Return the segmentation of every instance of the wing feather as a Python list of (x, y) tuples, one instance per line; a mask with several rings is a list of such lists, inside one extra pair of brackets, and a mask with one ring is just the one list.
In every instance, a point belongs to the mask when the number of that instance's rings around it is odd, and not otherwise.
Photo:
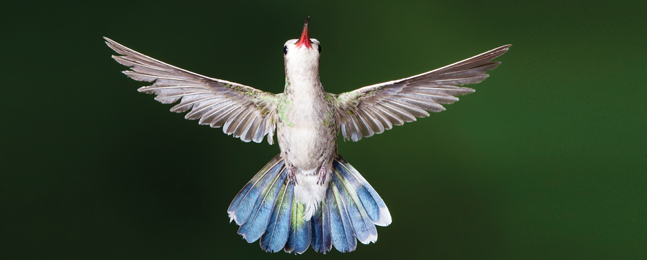
[(180, 102), (171, 108), (171, 112), (187, 112), (185, 119), (195, 120), (199, 119), (199, 125), (209, 125), (214, 128), (221, 127), (225, 133), (239, 138), (246, 143), (252, 141), (260, 143), (267, 134), (268, 143), (273, 144), (274, 121), (277, 96), (245, 85), (205, 76), (170, 65), (135, 51), (108, 38), (104, 37), (107, 45), (119, 55), (113, 55), (112, 58), (130, 69), (123, 72), (129, 77), (138, 81), (153, 82), (153, 85), (139, 88), (139, 92), (156, 95), (155, 100), (165, 104)]
[(406, 78), (372, 85), (337, 95), (336, 112), (340, 122), (339, 126), (345, 140), (359, 141), (363, 137), (368, 137), (391, 129), (393, 125), (401, 125), (405, 122), (416, 121), (416, 118), (429, 116), (428, 112), (439, 112), (445, 110), (444, 104), (451, 104), (459, 100), (458, 96), (473, 93), (474, 89), (459, 86), (479, 83), (488, 77), (487, 71), (491, 70), (500, 65), (500, 61), (491, 61), (507, 52), (511, 45), (505, 45), (464, 60), (427, 72)]

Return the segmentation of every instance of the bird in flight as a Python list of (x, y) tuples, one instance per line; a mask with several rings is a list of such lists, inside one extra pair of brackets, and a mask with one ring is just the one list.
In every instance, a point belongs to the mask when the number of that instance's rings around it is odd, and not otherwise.
[(142, 54), (105, 37), (106, 44), (119, 55), (111, 56), (119, 63), (130, 68), (122, 72), (134, 80), (154, 83), (140, 88), (139, 92), (156, 95), (155, 100), (165, 104), (178, 103), (171, 108), (172, 112), (187, 112), (185, 118), (216, 128), (243, 141), (260, 143), (267, 135), (267, 142), (272, 145), (276, 134), (280, 152), (263, 167), (242, 189), (234, 198), (228, 209), (229, 218), (240, 226), (238, 233), (249, 243), (259, 240), (264, 251), (303, 254), (311, 245), (316, 252), (326, 253), (334, 246), (339, 252), (350, 252), (356, 250), (357, 242), (368, 244), (377, 240), (377, 226), (388, 226), (392, 220), (387, 206), (375, 190), (359, 172), (339, 154), (337, 149), (338, 135), (355, 142), (403, 124), (445, 109), (443, 105), (458, 102), (458, 97), (475, 91), (462, 85), (479, 83), (489, 76), (486, 72), (497, 67), (501, 62), (492, 60), (506, 53), (511, 45), (505, 45), (452, 64), (414, 76), (368, 86), (340, 94), (327, 93), (324, 89), (319, 78), (320, 42), (309, 36), (309, 18), (307, 18), (300, 38), (289, 40), (284, 44), (285, 87), (283, 93), (275, 94), (237, 83), (201, 75), (163, 62)]

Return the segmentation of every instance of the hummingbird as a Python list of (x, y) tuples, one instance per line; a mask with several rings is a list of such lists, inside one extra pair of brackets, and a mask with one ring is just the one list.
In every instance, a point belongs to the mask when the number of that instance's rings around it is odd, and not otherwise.
[(486, 72), (499, 66), (501, 62), (492, 60), (506, 53), (511, 45), (505, 45), (449, 65), (409, 77), (367, 86), (340, 94), (327, 93), (320, 82), (319, 70), (321, 45), (318, 40), (310, 37), (308, 16), (305, 21), (300, 38), (288, 40), (283, 47), (285, 75), (284, 93), (275, 94), (237, 83), (201, 75), (163, 62), (140, 53), (105, 37), (106, 44), (118, 54), (111, 57), (119, 63), (128, 67), (123, 73), (134, 80), (154, 83), (140, 88), (139, 92), (156, 95), (155, 100), (165, 104), (174, 104), (172, 112), (187, 112), (185, 118), (216, 128), (245, 142), (262, 142), (264, 137), (271, 146), (276, 132), (280, 153), (268, 162), (235, 196), (227, 211), (229, 218), (239, 226), (238, 233), (249, 243), (259, 240), (260, 247), (267, 252), (283, 251), (302, 255), (311, 245), (316, 252), (327, 253), (333, 246), (340, 252), (350, 252), (356, 250), (357, 242), (368, 244), (377, 241), (377, 226), (388, 226), (393, 221), (384, 201), (362, 175), (337, 152), (338, 137), (355, 142), (423, 117), (430, 116), (429, 112), (439, 112), (446, 109), (442, 106), (459, 100), (458, 96), (471, 93), (475, 90), (461, 85), (479, 83), (489, 76)]

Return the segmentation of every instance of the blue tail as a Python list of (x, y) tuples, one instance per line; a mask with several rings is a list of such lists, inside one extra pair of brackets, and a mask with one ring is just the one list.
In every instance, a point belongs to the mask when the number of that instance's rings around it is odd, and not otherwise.
[(377, 241), (377, 231), (375, 225), (386, 226), (391, 223), (391, 216), (383, 200), (364, 178), (345, 160), (340, 155), (333, 161), (332, 174), (326, 193), (326, 197), (320, 203), (311, 219), (304, 219), (305, 206), (295, 199), (294, 184), (288, 181), (283, 159), (278, 154), (262, 169), (253, 178), (235, 197), (228, 209), (230, 219), (240, 226), (238, 232), (250, 243), (260, 239), (260, 245), (263, 250), (276, 253), (282, 249), (288, 253), (303, 254), (311, 244), (315, 251), (323, 253), (330, 251), (333, 245), (339, 252), (350, 252), (356, 250), (357, 240), (364, 244)]

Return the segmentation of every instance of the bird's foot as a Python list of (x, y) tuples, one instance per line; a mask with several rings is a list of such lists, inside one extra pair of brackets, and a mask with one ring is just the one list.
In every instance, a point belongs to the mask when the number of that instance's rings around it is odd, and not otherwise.
[(326, 164), (323, 164), (319, 169), (318, 173), (317, 174), (318, 178), (317, 185), (324, 185), (324, 183), (326, 179), (327, 169)]
[(293, 166), (287, 166), (287, 172), (288, 176), (287, 176), (290, 182), (291, 182), (295, 185), (297, 185), (296, 172), (296, 168)]

